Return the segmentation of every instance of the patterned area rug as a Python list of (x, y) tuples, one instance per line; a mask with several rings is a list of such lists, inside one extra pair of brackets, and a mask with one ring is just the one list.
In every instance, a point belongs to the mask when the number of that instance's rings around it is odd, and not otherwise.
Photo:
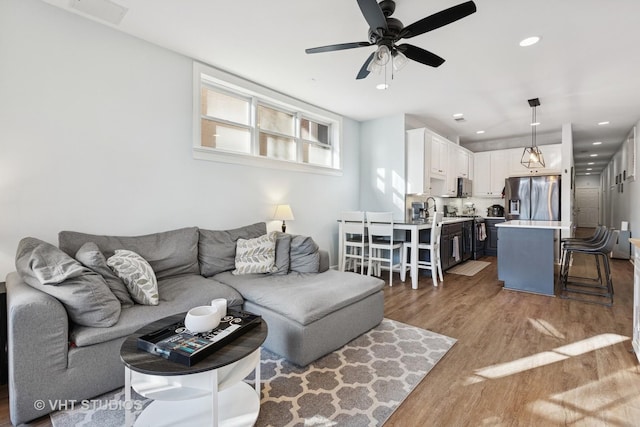
[(470, 260), (463, 263), (448, 270), (447, 269), (447, 273), (451, 273), (460, 275), (473, 276), (489, 265), (490, 265), (490, 262)]
[[(303, 368), (299, 368), (267, 350), (263, 350), (261, 363), (262, 393), (260, 414), (256, 425), (277, 427), (306, 425), (315, 426), (381, 426), (408, 395), (455, 343), (455, 339), (384, 318), (380, 325), (341, 348)], [(124, 426), (124, 390), (119, 390), (100, 397), (105, 404), (94, 404), (89, 408), (82, 407), (50, 414), (53, 427), (89, 426)], [(139, 412), (150, 402), (139, 397), (133, 406)]]

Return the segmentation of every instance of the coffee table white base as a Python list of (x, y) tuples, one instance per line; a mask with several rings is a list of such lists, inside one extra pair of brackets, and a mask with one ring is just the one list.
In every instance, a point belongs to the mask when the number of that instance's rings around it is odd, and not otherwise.
[[(255, 424), (260, 410), (260, 348), (253, 353), (235, 363), (223, 367), (219, 369), (186, 375), (165, 376), (149, 375), (132, 370), (125, 366), (125, 400), (126, 404), (125, 421), (126, 426), (134, 425), (138, 427), (147, 426), (151, 427), (170, 426), (192, 426), (207, 425), (217, 427), (232, 427), (251, 426)], [(138, 417), (133, 425), (131, 393), (132, 388), (144, 397), (154, 400)], [(242, 381), (251, 371), (255, 371), (255, 388)]]

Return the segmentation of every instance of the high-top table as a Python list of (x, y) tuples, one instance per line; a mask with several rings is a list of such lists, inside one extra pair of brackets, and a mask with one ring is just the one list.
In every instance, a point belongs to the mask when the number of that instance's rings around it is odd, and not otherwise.
[(496, 224), (498, 231), (498, 279), (504, 281), (504, 289), (529, 292), (551, 296), (555, 296), (555, 277), (554, 268), (555, 238), (558, 230), (569, 230), (572, 222), (566, 221), (551, 221), (514, 220)]
[[(257, 419), (260, 407), (260, 347), (267, 337), (267, 326), (265, 321), (261, 319), (260, 324), (246, 332), (191, 367), (160, 357), (137, 348), (137, 338), (183, 320), (186, 312), (153, 322), (137, 331), (126, 339), (121, 348), (121, 358), (125, 366), (125, 402), (126, 413), (125, 422), (127, 426), (131, 426), (133, 404), (131, 400), (131, 388), (143, 396), (155, 400), (140, 415), (136, 421), (135, 426), (175, 426), (179, 425), (208, 426), (252, 426)], [(241, 380), (255, 370), (255, 388)]]

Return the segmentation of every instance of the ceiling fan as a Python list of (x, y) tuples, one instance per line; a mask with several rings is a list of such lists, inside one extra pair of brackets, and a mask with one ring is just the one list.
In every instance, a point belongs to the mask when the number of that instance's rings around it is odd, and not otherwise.
[(307, 54), (335, 51), (377, 45), (378, 49), (369, 56), (358, 73), (356, 79), (365, 79), (371, 71), (380, 69), (392, 60), (394, 68), (399, 69), (407, 62), (407, 58), (436, 68), (446, 61), (436, 54), (407, 43), (395, 44), (401, 39), (408, 39), (436, 29), (454, 22), (476, 12), (476, 4), (472, 1), (467, 1), (424, 18), (406, 27), (397, 19), (391, 17), (395, 10), (395, 0), (383, 0), (379, 3), (375, 0), (358, 0), (358, 4), (366, 21), (369, 25), (369, 41), (345, 43), (306, 49)]

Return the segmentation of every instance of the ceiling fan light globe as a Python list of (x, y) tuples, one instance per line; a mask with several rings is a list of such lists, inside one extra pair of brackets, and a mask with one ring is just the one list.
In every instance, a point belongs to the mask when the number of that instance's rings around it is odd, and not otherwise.
[(375, 62), (377, 65), (381, 66), (385, 66), (389, 61), (391, 57), (391, 53), (389, 49), (386, 45), (381, 45), (378, 49), (375, 54), (374, 60), (371, 62)]
[(408, 59), (403, 53), (399, 52), (395, 52), (397, 53), (393, 56), (392, 61), (393, 67), (395, 71), (399, 71), (406, 66), (408, 62)]

